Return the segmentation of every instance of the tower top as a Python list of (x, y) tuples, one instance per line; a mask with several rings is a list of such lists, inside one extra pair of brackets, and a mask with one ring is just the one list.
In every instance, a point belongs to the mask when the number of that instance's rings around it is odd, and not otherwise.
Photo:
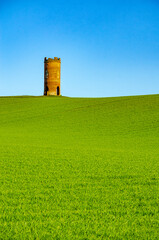
[(45, 63), (48, 62), (46, 63), (51, 62), (60, 62), (61, 64), (61, 58), (56, 57), (52, 58), (49, 58), (45, 57), (44, 60)]

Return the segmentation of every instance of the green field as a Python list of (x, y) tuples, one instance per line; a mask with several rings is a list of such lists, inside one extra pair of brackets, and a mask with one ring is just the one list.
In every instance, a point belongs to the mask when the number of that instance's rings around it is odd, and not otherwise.
[(0, 97), (0, 239), (71, 239), (155, 239), (159, 239), (159, 95), (109, 98), (77, 98), (55, 97)]

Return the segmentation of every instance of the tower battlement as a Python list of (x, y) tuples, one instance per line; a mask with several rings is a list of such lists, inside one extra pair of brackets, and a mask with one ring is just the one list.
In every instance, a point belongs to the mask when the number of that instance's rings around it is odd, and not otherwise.
[(60, 87), (61, 70), (61, 59), (57, 57), (51, 58), (44, 57), (44, 95), (53, 95), (57, 96), (60, 95), (61, 85)]
[(55, 57), (53, 58), (49, 58), (45, 57), (44, 59), (44, 63), (53, 62), (60, 62), (61, 64), (61, 58)]

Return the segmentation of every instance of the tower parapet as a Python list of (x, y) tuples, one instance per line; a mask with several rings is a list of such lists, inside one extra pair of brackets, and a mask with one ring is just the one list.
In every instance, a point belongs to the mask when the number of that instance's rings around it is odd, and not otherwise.
[(61, 85), (60, 87), (61, 69), (61, 59), (56, 57), (52, 58), (46, 58), (45, 56), (44, 61), (44, 95), (54, 95), (56, 96), (60, 95)]
[(60, 62), (61, 64), (61, 58), (56, 57), (52, 58), (49, 58), (45, 57), (44, 59), (44, 63), (55, 62)]

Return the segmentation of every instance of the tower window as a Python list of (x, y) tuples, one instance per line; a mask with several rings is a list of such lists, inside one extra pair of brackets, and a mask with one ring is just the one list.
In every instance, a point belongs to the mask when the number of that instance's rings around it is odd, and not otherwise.
[(45, 77), (48, 78), (48, 70), (46, 69), (45, 73)]

